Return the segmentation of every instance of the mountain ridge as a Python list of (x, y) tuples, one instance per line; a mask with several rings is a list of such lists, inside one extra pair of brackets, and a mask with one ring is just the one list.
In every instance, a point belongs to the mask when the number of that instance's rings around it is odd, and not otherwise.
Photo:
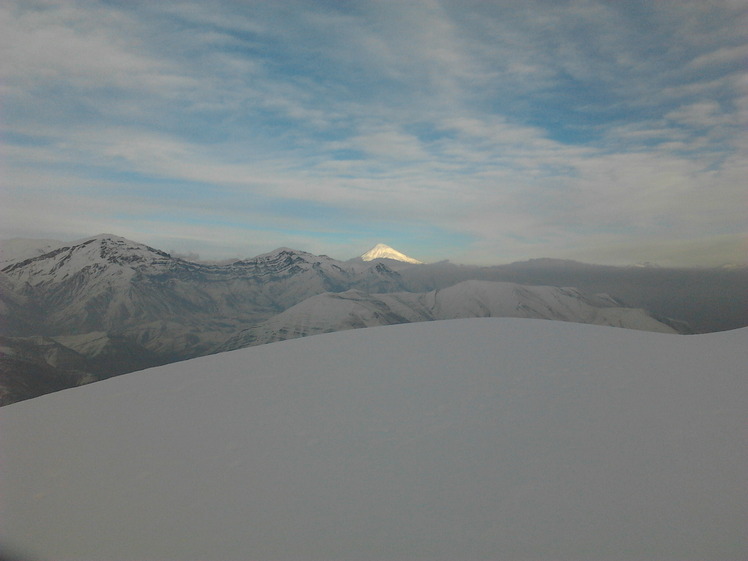
[[(242, 333), (251, 334), (245, 344), (350, 328), (455, 317), (517, 315), (662, 330), (664, 325), (684, 334), (705, 329), (701, 324), (692, 329), (689, 319), (706, 317), (717, 330), (746, 325), (738, 304), (745, 299), (745, 271), (686, 272), (663, 269), (602, 267), (545, 260), (491, 267), (458, 266), (449, 263), (417, 264), (387, 259), (342, 261), (284, 247), (254, 257), (223, 264), (199, 263), (175, 257), (158, 249), (111, 234), (102, 234), (60, 246), (38, 256), (38, 244), (26, 244), (31, 254), (27, 258), (3, 262), (0, 277), (0, 335), (12, 338), (12, 349), (23, 349), (23, 358), (15, 351), (0, 364), (0, 393), (8, 380), (18, 380), (14, 367), (28, 374), (39, 365), (39, 377), (69, 379), (47, 360), (44, 345), (39, 345), (37, 358), (27, 361), (37, 335), (48, 337), (86, 357), (86, 371), (80, 379), (103, 379), (122, 372), (206, 355), (236, 344)], [(496, 283), (514, 283), (513, 292), (501, 293)], [(291, 316), (307, 306), (305, 325)], [(575, 312), (563, 302), (575, 303)], [(308, 314), (314, 307), (316, 320)], [(684, 318), (683, 310), (693, 312)], [(41, 394), (30, 392), (26, 398)]]
[[(64, 245), (49, 252), (6, 264), (0, 276), (0, 335), (12, 337), (39, 335), (61, 338), (76, 336), (74, 347), (89, 354), (92, 378), (99, 379), (122, 373), (121, 364), (142, 368), (207, 354), (229, 336), (247, 326), (262, 321), (315, 294), (354, 288), (377, 292), (405, 289), (399, 274), (380, 262), (358, 267), (326, 257), (285, 248), (225, 265), (205, 265), (174, 258), (167, 253), (118, 236), (102, 234)], [(0, 365), (0, 392), (4, 381), (18, 379), (12, 372), (22, 367), (26, 371), (41, 363), (47, 370), (56, 367), (44, 360), (44, 351), (40, 347), (38, 360), (28, 363), (9, 358)], [(25, 341), (22, 348), (28, 348), (32, 343)]]

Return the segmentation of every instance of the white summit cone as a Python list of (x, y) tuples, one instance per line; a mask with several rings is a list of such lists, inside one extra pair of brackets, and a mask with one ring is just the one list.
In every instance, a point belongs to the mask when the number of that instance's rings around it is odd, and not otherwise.
[(408, 263), (418, 264), (422, 264), (423, 262), (410, 257), (385, 244), (379, 243), (360, 257), (364, 261), (371, 261), (377, 259), (390, 259)]

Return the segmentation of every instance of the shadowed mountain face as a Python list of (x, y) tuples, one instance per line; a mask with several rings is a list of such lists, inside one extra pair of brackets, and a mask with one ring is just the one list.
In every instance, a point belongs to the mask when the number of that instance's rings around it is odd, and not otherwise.
[(44, 394), (91, 382), (97, 379), (90, 374), (91, 369), (85, 356), (49, 338), (38, 336), (23, 338), (0, 337), (0, 395), (0, 404), (7, 404)]
[[(661, 331), (676, 330), (682, 332), (736, 328), (745, 284), (737, 290), (737, 279), (745, 280), (745, 271), (683, 271), (614, 268), (548, 260), (488, 268), (456, 266), (446, 263), (427, 265), (392, 259), (400, 253), (385, 247), (370, 262), (360, 258), (344, 262), (287, 248), (224, 265), (206, 265), (175, 258), (164, 252), (124, 238), (104, 234), (69, 244), (26, 244), (27, 254), (15, 246), (13, 254), (2, 259), (0, 278), (0, 335), (7, 337), (0, 366), (0, 388), (5, 388), (3, 404), (78, 384), (152, 366), (182, 360), (237, 347), (350, 328), (459, 317), (492, 316), (534, 317)], [(49, 361), (49, 340), (84, 358), (75, 368)], [(708, 279), (714, 280), (713, 287), (707, 290)]]

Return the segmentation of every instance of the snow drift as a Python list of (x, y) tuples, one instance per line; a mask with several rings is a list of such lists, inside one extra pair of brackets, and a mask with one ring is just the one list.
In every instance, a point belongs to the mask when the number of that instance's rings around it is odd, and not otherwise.
[(681, 336), (539, 320), (484, 318), (378, 327), (276, 343), (168, 365), (10, 405), (0, 410), (2, 469), (0, 504), (4, 542), (39, 560), (133, 561), (338, 560), (679, 560), (741, 561), (748, 558), (746, 497), (746, 329), (705, 335)]

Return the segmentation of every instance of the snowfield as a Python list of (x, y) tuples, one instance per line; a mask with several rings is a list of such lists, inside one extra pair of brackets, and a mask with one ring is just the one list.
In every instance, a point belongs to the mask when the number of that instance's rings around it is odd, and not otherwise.
[(0, 408), (0, 504), (2, 543), (40, 561), (379, 561), (430, 560), (459, 561), (745, 561), (748, 557), (747, 396), (748, 329), (702, 335), (683, 336), (532, 319), (481, 318), (376, 327), (275, 343), (167, 365), (36, 398)]
[(423, 262), (408, 256), (385, 244), (380, 243), (377, 244), (371, 249), (360, 256), (360, 259), (364, 261), (371, 261), (377, 259), (387, 259), (414, 264), (422, 264)]

